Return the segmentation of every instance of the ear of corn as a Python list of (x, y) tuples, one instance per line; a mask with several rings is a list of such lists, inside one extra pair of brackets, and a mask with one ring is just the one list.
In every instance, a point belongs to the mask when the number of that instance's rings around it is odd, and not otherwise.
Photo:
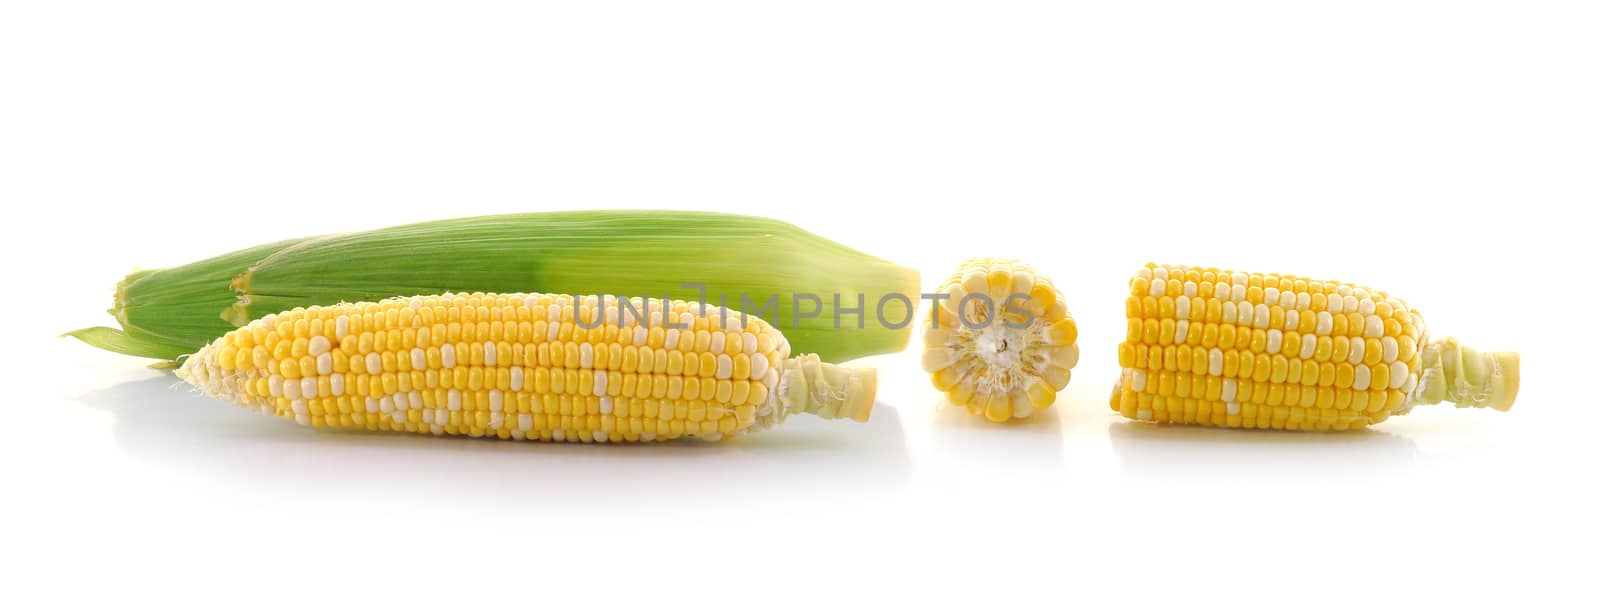
[(1051, 280), (1025, 263), (1014, 259), (968, 259), (944, 284), (940, 292), (947, 295), (931, 310), (923, 328), (923, 368), (931, 374), (934, 385), (954, 404), (998, 422), (1025, 418), (1054, 404), (1057, 392), (1066, 386), (1079, 355), (1076, 324)]
[(1515, 352), (1481, 353), (1460, 346), (1455, 339), (1432, 340), (1419, 310), (1384, 292), (1345, 283), (1292, 276), (1149, 264), (1132, 278), (1126, 304), (1127, 336), (1118, 349), (1122, 374), (1111, 397), (1110, 407), (1124, 416), (1139, 420), (1267, 429), (1342, 430), (1364, 427), (1407, 412), (1415, 405), (1450, 401), (1460, 406), (1510, 408), (1518, 390), (1519, 362)]
[(867, 421), (876, 391), (875, 372), (823, 364), (814, 354), (790, 358), (791, 347), (782, 333), (761, 319), (692, 302), (634, 298), (620, 303), (610, 297), (478, 293), (407, 298), (296, 309), (260, 318), (206, 345), (178, 369), (179, 377), (214, 397), (310, 426), (556, 441), (609, 442), (663, 440), (686, 436), (713, 440), (770, 427), (797, 413)]
[(783, 222), (756, 217), (710, 213), (662, 211), (580, 211), (454, 219), (266, 245), (185, 266), (132, 275), (120, 285), (115, 312), (128, 338), (158, 340), (146, 346), (103, 342), (105, 333), (78, 336), (99, 347), (174, 360), (233, 328), (270, 313), (314, 305), (462, 291), (629, 295), (717, 302), (726, 295), (726, 307), (771, 317), (797, 349), (833, 361), (902, 350), (907, 342), (919, 283), (916, 271), (865, 254)]

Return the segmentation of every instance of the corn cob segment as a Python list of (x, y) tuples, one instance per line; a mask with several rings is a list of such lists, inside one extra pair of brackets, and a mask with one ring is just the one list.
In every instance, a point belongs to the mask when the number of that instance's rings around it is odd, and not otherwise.
[(1012, 259), (975, 258), (967, 261), (945, 282), (940, 292), (949, 295), (932, 308), (923, 326), (923, 368), (930, 373), (934, 384), (952, 403), (996, 422), (1025, 418), (1054, 404), (1056, 394), (1070, 382), (1070, 370), (1078, 361), (1077, 328), (1063, 298), (1050, 279), (1023, 262)]
[(1516, 353), (1480, 353), (1461, 347), (1453, 337), (1433, 342), (1419, 310), (1382, 291), (1336, 281), (1205, 268), (1148, 264), (1130, 280), (1130, 294), (1126, 301), (1127, 335), (1118, 352), (1122, 373), (1110, 400), (1111, 409), (1131, 419), (1248, 428), (1303, 430), (1343, 430), (1366, 427), (1421, 405), (1448, 400), (1460, 406), (1490, 406), (1506, 411), (1514, 401), (1518, 384), (1518, 359)]
[(822, 364), (814, 354), (791, 358), (789, 343), (777, 329), (758, 318), (693, 302), (567, 295), (474, 293), (402, 298), (296, 309), (263, 317), (208, 344), (179, 367), (178, 376), (211, 396), (310, 426), (555, 441), (628, 442), (693, 437), (711, 440), (772, 427), (796, 412), (866, 421), (877, 389), (875, 371)]

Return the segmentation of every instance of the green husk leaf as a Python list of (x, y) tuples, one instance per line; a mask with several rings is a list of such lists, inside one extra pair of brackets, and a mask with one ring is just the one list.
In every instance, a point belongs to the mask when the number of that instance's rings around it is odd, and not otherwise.
[[(835, 243), (787, 223), (759, 217), (698, 212), (620, 210), (535, 213), (443, 220), (354, 233), (277, 242), (174, 268), (134, 273), (119, 288), (115, 312), (129, 334), (193, 351), (239, 325), (265, 315), (298, 307), (448, 292), (536, 292), (704, 300), (714, 305), (725, 295), (727, 308), (763, 317), (783, 331), (795, 353), (815, 353), (830, 362), (903, 350), (912, 330), (909, 321), (919, 293), (918, 272)], [(801, 298), (800, 309), (819, 308), (817, 316), (796, 320), (796, 298), (803, 294), (817, 295), (820, 304)], [(889, 293), (907, 297), (885, 301), (880, 320), (878, 302)], [(854, 313), (857, 293), (864, 296), (864, 312)]]
[(192, 350), (185, 345), (173, 344), (150, 338), (137, 336), (114, 328), (99, 326), (66, 332), (62, 337), (73, 337), (97, 348), (128, 355), (166, 360), (174, 363)]

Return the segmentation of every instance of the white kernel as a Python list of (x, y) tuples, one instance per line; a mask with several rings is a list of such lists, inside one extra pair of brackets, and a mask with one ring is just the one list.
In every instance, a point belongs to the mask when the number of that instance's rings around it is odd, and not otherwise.
[(1347, 312), (1357, 312), (1359, 308), (1359, 300), (1353, 296), (1347, 296), (1349, 295), (1343, 297), (1343, 310)]
[(1223, 302), (1222, 307), (1222, 322), (1226, 324), (1232, 324), (1236, 322), (1238, 309), (1234, 302)]
[(601, 414), (609, 415), (613, 413), (613, 399), (609, 397), (601, 397), (599, 400), (599, 406)]
[(1399, 344), (1394, 337), (1384, 336), (1381, 341), (1383, 351), (1382, 356), (1382, 360), (1387, 363), (1396, 361), (1398, 357)]
[(375, 398), (367, 397), (364, 401), (364, 408), (366, 413), (377, 413), (379, 410), (379, 403)]
[(533, 429), (533, 416), (530, 414), (518, 414), (518, 428), (525, 431)]
[(457, 411), (461, 409), (461, 396), (459, 390), (453, 389), (447, 390), (447, 408), (451, 411)]
[(1183, 343), (1187, 337), (1187, 333), (1190, 327), (1190, 321), (1185, 320), (1177, 322), (1174, 338), (1174, 343)]
[(1175, 312), (1175, 316), (1180, 319), (1187, 319), (1189, 316), (1191, 306), (1189, 297), (1185, 296), (1180, 296), (1176, 299)]
[(1167, 268), (1156, 268), (1154, 272), (1151, 272), (1151, 275), (1155, 276), (1156, 280), (1167, 280)]
[(1132, 388), (1134, 392), (1141, 392), (1145, 391), (1148, 377), (1146, 372), (1139, 370), (1134, 370), (1132, 373)]
[(1222, 383), (1222, 388), (1221, 399), (1226, 402), (1231, 402), (1236, 398), (1237, 392), (1237, 382), (1233, 379), (1224, 379)]
[(1267, 331), (1267, 352), (1271, 354), (1275, 354), (1279, 352), (1282, 346), (1283, 334), (1281, 330), (1273, 329)]
[(1232, 275), (1232, 281), (1234, 285), (1242, 286), (1248, 283), (1248, 275), (1242, 272), (1234, 272)]
[(367, 372), (371, 374), (383, 373), (381, 353), (373, 352), (367, 354), (365, 359)]
[(1224, 363), (1224, 356), (1222, 351), (1218, 348), (1211, 348), (1209, 355), (1209, 367), (1208, 372), (1210, 376), (1217, 376), (1222, 375)]
[(1270, 322), (1270, 308), (1265, 304), (1257, 304), (1255, 310), (1255, 327), (1260, 328), (1267, 328)]
[(392, 396), (392, 401), (396, 409), (402, 411), (412, 408), (408, 394), (404, 393), (397, 393)]
[(1363, 287), (1355, 287), (1352, 292), (1353, 296), (1359, 299), (1366, 299), (1370, 297), (1370, 293), (1369, 290)]
[(318, 397), (318, 388), (317, 379), (313, 377), (301, 378), (300, 384), (301, 388), (301, 397), (310, 399)]
[(1409, 376), (1409, 368), (1405, 362), (1394, 362), (1388, 366), (1390, 370), (1389, 386), (1392, 388), (1401, 388), (1405, 383)]
[(509, 433), (512, 439), (520, 441), (526, 439), (526, 434), (521, 430), (514, 429)]
[(1331, 314), (1326, 311), (1317, 312), (1317, 322), (1315, 332), (1319, 335), (1327, 335), (1331, 334), (1333, 325), (1333, 319)]
[(1148, 280), (1152, 278), (1152, 273), (1150, 268), (1142, 268), (1137, 270), (1135, 274), (1136, 277)]
[(1183, 286), (1183, 296), (1192, 298), (1197, 296), (1198, 290), (1198, 284), (1192, 281), (1186, 281)]
[(387, 414), (395, 412), (396, 408), (395, 402), (393, 400), (391, 396), (384, 396), (379, 401), (380, 411)]
[(411, 391), (408, 395), (407, 404), (409, 408), (417, 409), (423, 407), (423, 400), (420, 392), (416, 391)]
[(1352, 288), (1347, 285), (1339, 285), (1337, 288), (1337, 293), (1341, 296), (1351, 296), (1352, 292)]
[(456, 352), (453, 344), (447, 343), (440, 347), (441, 366), (448, 368), (456, 366)]
[(1223, 282), (1217, 282), (1214, 287), (1214, 294), (1217, 299), (1225, 301), (1230, 299), (1230, 285)]
[(419, 348), (413, 348), (410, 353), (410, 357), (412, 369), (416, 371), (421, 371), (427, 369), (426, 352)]
[(741, 333), (742, 347), (742, 352), (747, 353), (756, 353), (758, 346), (758, 339), (755, 334), (748, 332)]
[(597, 396), (605, 396), (607, 387), (607, 372), (602, 370), (594, 372), (593, 394)]
[(510, 371), (510, 389), (513, 391), (521, 391), (524, 383), (524, 369), (520, 366), (513, 366)]
[(485, 342), (484, 343), (484, 366), (496, 366), (496, 346), (494, 342)]
[(340, 315), (335, 320), (335, 335), (342, 339), (349, 333), (349, 318), (345, 315)]
[(1357, 391), (1363, 391), (1368, 389), (1371, 379), (1371, 372), (1369, 367), (1364, 364), (1360, 364), (1355, 367), (1354, 385), (1353, 389)]
[(497, 413), (503, 411), (504, 400), (503, 393), (497, 389), (493, 389), (488, 392), (489, 406), (490, 411)]
[(1142, 420), (1149, 420), (1153, 419), (1153, 414), (1152, 410), (1148, 409), (1139, 409), (1136, 413), (1136, 418)]
[(491, 429), (500, 430), (504, 425), (504, 413), (497, 412), (490, 415), (489, 426)]
[(1314, 355), (1318, 340), (1316, 336), (1310, 333), (1302, 334), (1300, 356), (1301, 359), (1309, 359)]
[(556, 441), (565, 441), (566, 439), (565, 430), (560, 428), (556, 428), (551, 433), (552, 439)]
[(1230, 401), (1226, 403), (1226, 408), (1227, 414), (1231, 416), (1240, 414), (1241, 410), (1241, 405), (1237, 402)]
[(1409, 395), (1416, 389), (1418, 382), (1418, 374), (1413, 372), (1408, 376), (1404, 380), (1403, 386), (1400, 389), (1404, 394)]
[(1343, 304), (1342, 299), (1336, 296), (1329, 296), (1327, 301), (1326, 312), (1333, 314), (1340, 314), (1343, 310)]
[(1365, 344), (1364, 340), (1357, 338), (1352, 338), (1350, 344), (1350, 349), (1348, 361), (1353, 364), (1361, 363), (1364, 356)]
[(1300, 292), (1296, 294), (1296, 303), (1295, 308), (1299, 310), (1306, 310), (1310, 309), (1311, 297), (1309, 293), (1305, 292)]
[(731, 377), (733, 364), (730, 356), (725, 354), (719, 354), (716, 359), (717, 365), (716, 374), (716, 378), (721, 379), (727, 379)]
[(320, 375), (326, 375), (332, 372), (333, 365), (331, 353), (324, 353), (316, 357), (316, 363), (317, 373)]
[(710, 343), (709, 350), (713, 353), (722, 353), (725, 346), (725, 334), (714, 332), (710, 334)]
[(665, 337), (664, 346), (670, 349), (678, 346), (680, 330), (675, 328), (668, 328), (665, 333)]
[(1376, 338), (1383, 337), (1384, 325), (1382, 318), (1375, 315), (1368, 315), (1366, 321), (1365, 336), (1372, 338)]
[(645, 346), (648, 339), (648, 329), (644, 326), (639, 326), (634, 328), (633, 335), (633, 344), (637, 346)]
[(640, 438), (642, 441), (649, 442), (654, 441), (657, 437), (656, 433), (646, 432), (640, 434)]
[(1246, 299), (1248, 294), (1247, 295), (1246, 285), (1238, 283), (1232, 285), (1231, 293), (1233, 301), (1242, 301)]
[(429, 432), (434, 435), (444, 435), (445, 433), (443, 426), (439, 425), (434, 425), (429, 428)]
[(585, 342), (579, 345), (580, 367), (585, 368), (592, 368), (594, 359), (594, 350), (592, 344)]
[(1285, 314), (1285, 319), (1284, 328), (1288, 330), (1294, 330), (1298, 329), (1300, 315), (1298, 310), (1288, 310)]
[(429, 327), (419, 327), (416, 332), (416, 340), (417, 346), (425, 349), (430, 346), (431, 333)]
[(766, 356), (759, 353), (755, 353), (751, 355), (751, 370), (750, 379), (757, 380), (763, 378), (770, 365)]
[(1162, 297), (1165, 293), (1165, 289), (1166, 281), (1159, 278), (1158, 279), (1152, 280), (1150, 284), (1149, 295), (1156, 297)]
[(1264, 302), (1268, 304), (1274, 304), (1279, 302), (1279, 298), (1280, 290), (1275, 287), (1267, 287), (1264, 293), (1265, 298)]
[(1375, 302), (1369, 298), (1360, 298), (1358, 304), (1358, 311), (1364, 315), (1372, 315), (1375, 311)]
[(279, 375), (274, 374), (268, 377), (269, 394), (273, 397), (283, 397), (283, 378)]
[(291, 400), (302, 399), (301, 389), (302, 390), (299, 380), (286, 380), (282, 386), (282, 393), (285, 398)]
[(550, 323), (552, 328), (558, 327), (562, 321), (562, 303), (566, 302), (570, 302), (570, 298), (549, 304), (546, 308), (546, 320)]
[(331, 348), (330, 340), (323, 336), (313, 336), (308, 343), (308, 351), (311, 356), (319, 356), (328, 353)]

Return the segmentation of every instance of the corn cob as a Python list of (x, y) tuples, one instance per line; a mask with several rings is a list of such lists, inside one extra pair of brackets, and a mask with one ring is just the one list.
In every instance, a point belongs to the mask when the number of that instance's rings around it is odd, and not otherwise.
[(213, 397), (310, 426), (555, 441), (610, 442), (664, 440), (687, 436), (711, 440), (768, 428), (799, 412), (866, 422), (876, 390), (875, 371), (826, 365), (811, 354), (793, 358), (783, 333), (759, 318), (693, 302), (599, 296), (474, 293), (402, 298), (296, 309), (260, 318), (204, 346), (177, 370), (179, 377)]
[(1062, 297), (1049, 278), (1019, 260), (978, 258), (965, 261), (943, 286), (940, 292), (947, 295), (929, 314), (923, 325), (924, 350), (921, 365), (931, 375), (934, 386), (945, 393), (951, 403), (997, 422), (1025, 418), (1054, 404), (1056, 394), (1070, 382), (1070, 370), (1078, 361), (1077, 328)]
[(811, 352), (830, 362), (902, 350), (908, 341), (919, 281), (917, 271), (858, 252), (784, 222), (756, 217), (711, 213), (663, 211), (583, 211), (508, 215), (445, 220), (356, 233), (274, 243), (175, 268), (134, 273), (119, 285), (113, 310), (122, 329), (94, 328), (69, 333), (100, 348), (175, 361), (225, 332), (265, 315), (298, 307), (460, 291), (512, 292), (533, 289), (546, 293), (627, 295), (724, 302), (728, 308), (764, 315), (781, 327), (798, 352)]
[(1509, 410), (1519, 389), (1519, 360), (1516, 352), (1475, 352), (1452, 338), (1432, 340), (1419, 310), (1384, 292), (1336, 281), (1205, 268), (1148, 264), (1130, 280), (1130, 296), (1126, 299), (1127, 335), (1118, 352), (1122, 373), (1109, 402), (1113, 411), (1137, 420), (1265, 429), (1342, 430), (1361, 428), (1410, 411), (1416, 405), (1449, 401), (1461, 407), (1491, 407)]

